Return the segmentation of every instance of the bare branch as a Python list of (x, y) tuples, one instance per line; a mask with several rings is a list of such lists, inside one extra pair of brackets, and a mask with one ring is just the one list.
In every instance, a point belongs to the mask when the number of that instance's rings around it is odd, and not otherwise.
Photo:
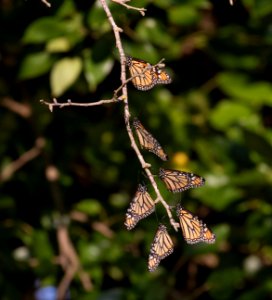
[(89, 291), (93, 288), (90, 276), (82, 269), (77, 253), (71, 240), (69, 234), (68, 230), (68, 226), (70, 219), (68, 216), (62, 214), (63, 208), (64, 206), (62, 197), (60, 192), (58, 183), (60, 175), (58, 169), (53, 165), (47, 165), (45, 172), (46, 177), (49, 182), (51, 189), (52, 197), (54, 201), (56, 207), (59, 213), (59, 217), (55, 219), (55, 223), (57, 226), (57, 239), (59, 246), (59, 253), (58, 262), (62, 267), (64, 271), (64, 275), (58, 287), (57, 296), (57, 300), (61, 300), (65, 299), (66, 292), (71, 282), (74, 278), (77, 273), (85, 290)]
[(24, 118), (28, 118), (31, 116), (32, 112), (30, 105), (23, 103), (18, 102), (13, 99), (9, 97), (4, 97), (0, 103), (3, 107), (5, 107), (14, 113), (18, 114), (19, 115)]
[[(163, 60), (164, 62), (164, 58), (154, 65), (149, 65), (144, 68), (141, 72), (129, 78), (124, 80), (124, 81), (114, 92), (112, 99), (100, 100), (96, 102), (82, 103), (72, 102), (69, 98), (66, 103), (59, 103), (56, 98), (51, 99), (54, 102), (49, 102), (42, 99), (39, 102), (48, 106), (50, 111), (53, 112), (54, 107), (58, 107), (61, 108), (69, 106), (75, 106), (86, 107), (95, 106), (113, 103), (119, 102), (124, 100), (125, 96), (123, 95), (118, 97), (118, 93), (125, 87), (128, 82), (132, 81), (135, 77), (140, 77), (138, 76), (144, 75), (145, 72), (150, 69), (157, 66), (161, 68), (162, 67), (164, 67)], [(117, 26), (115, 28), (119, 34), (119, 30)]]
[(146, 9), (144, 8), (140, 8), (128, 5), (127, 3), (126, 5), (126, 2), (130, 2), (130, 0), (112, 0), (112, 1), (121, 5), (122, 5), (128, 9), (130, 9), (134, 10), (139, 11), (142, 16), (145, 16), (145, 13)]
[(32, 160), (40, 154), (42, 150), (45, 145), (45, 141), (44, 139), (40, 137), (35, 141), (35, 145), (31, 149), (27, 151), (23, 154), (16, 160), (12, 162), (3, 168), (4, 169), (0, 171), (0, 183), (1, 181), (3, 182), (8, 180), (12, 177), (14, 173), (24, 166), (24, 165)]
[(51, 3), (50, 3), (46, 0), (41, 0), (46, 6), (50, 8), (51, 7)]
[(66, 271), (58, 287), (57, 295), (57, 299), (60, 300), (65, 299), (65, 295), (71, 282), (75, 275), (78, 271), (83, 287), (84, 285), (85, 290), (89, 291), (93, 288), (91, 280), (88, 274), (84, 272), (81, 268), (78, 256), (72, 243), (70, 239), (68, 231), (66, 225), (62, 225), (58, 227), (57, 232), (58, 244), (59, 242), (60, 255), (63, 269)]
[(176, 222), (172, 215), (171, 208), (162, 197), (158, 197), (155, 201), (155, 203), (161, 202), (165, 209), (169, 218), (171, 224), (175, 230), (176, 231), (178, 231), (179, 226), (180, 227), (179, 223)]
[(65, 103), (59, 103), (56, 98), (53, 98), (53, 102), (49, 102), (42, 99), (40, 101), (41, 103), (46, 105), (48, 106), (50, 111), (52, 112), (54, 107), (58, 107), (61, 108), (69, 106), (77, 106), (84, 107), (97, 106), (105, 104), (114, 103), (122, 101), (122, 99), (118, 99), (114, 98), (105, 100), (100, 100), (96, 102), (85, 103), (81, 103), (71, 102), (71, 100), (67, 100), (67, 102)]
[[(175, 222), (174, 218), (173, 218), (171, 210), (168, 204), (164, 200), (161, 195), (156, 182), (152, 174), (149, 169), (151, 164), (146, 163), (135, 141), (130, 125), (130, 114), (128, 101), (127, 86), (127, 82), (133, 79), (133, 77), (127, 80), (126, 77), (126, 59), (121, 40), (119, 27), (116, 24), (105, 0), (100, 0), (100, 1), (112, 27), (115, 36), (116, 42), (116, 46), (118, 50), (120, 55), (121, 69), (121, 81), (122, 85), (115, 92), (115, 96), (122, 88), (122, 94), (124, 106), (124, 116), (126, 128), (131, 142), (131, 145), (135, 152), (142, 167), (145, 171), (154, 189), (157, 196), (157, 201), (162, 203), (166, 210), (171, 224), (176, 231), (178, 230), (179, 224)], [(162, 66), (162, 60), (156, 65)]]
[[(115, 234), (114, 231), (112, 231), (108, 225), (102, 222), (98, 222), (92, 222), (91, 225), (92, 229), (100, 233), (106, 237), (110, 239), (114, 238)], [(85, 223), (90, 222), (89, 219), (88, 215), (82, 212), (74, 210), (75, 211), (71, 211), (69, 215), (70, 215), (71, 220), (76, 220), (74, 221)]]

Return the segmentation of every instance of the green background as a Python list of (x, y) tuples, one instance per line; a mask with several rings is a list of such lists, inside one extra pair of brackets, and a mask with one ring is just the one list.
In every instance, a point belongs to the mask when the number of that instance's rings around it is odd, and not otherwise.
[[(154, 194), (131, 146), (125, 129), (122, 103), (86, 108), (70, 107), (51, 111), (39, 99), (49, 100), (56, 96), (60, 102), (72, 101), (85, 103), (112, 98), (112, 93), (120, 84), (120, 64), (113, 34), (104, 12), (98, 2), (65, 0), (52, 2), (52, 8), (46, 7), (41, 1), (1, 1), (0, 20), (0, 189), (0, 283), (1, 299), (33, 299), (33, 293), (38, 286), (58, 286), (64, 274), (59, 264), (55, 263), (59, 253), (56, 228), (64, 220), (68, 225), (69, 235), (78, 254), (82, 268), (92, 277), (93, 291), (85, 292), (77, 273), (69, 288), (71, 299), (155, 299), (208, 299), (237, 300), (272, 299), (272, 214), (271, 195), (272, 171), (271, 164), (272, 142), (272, 0), (242, 0), (230, 6), (227, 0), (175, 0), (133, 1), (128, 4), (148, 8), (145, 16), (111, 2), (110, 8), (118, 26), (123, 28), (122, 40), (126, 54), (155, 63), (164, 57), (167, 69), (173, 79), (172, 85), (158, 86), (147, 92), (138, 91), (129, 83), (129, 102), (131, 114), (138, 117), (144, 125), (162, 144), (171, 159), (166, 164), (151, 153), (142, 151), (146, 161), (152, 164), (151, 172), (157, 175), (159, 167), (192, 171), (206, 178), (206, 186), (179, 194), (170, 194), (156, 176), (161, 192), (167, 202), (174, 207), (179, 202), (199, 216), (215, 232), (217, 239), (214, 245), (186, 245), (180, 232), (175, 232), (170, 226), (164, 209), (158, 205), (155, 213), (143, 220), (130, 233), (123, 225), (126, 211), (139, 183), (147, 182), (150, 193)], [(150, 246), (159, 223), (166, 224), (175, 244), (175, 252), (163, 261), (156, 272), (150, 274), (146, 268)], [(34, 146), (37, 140), (45, 143), (40, 155), (26, 163), (10, 176), (5, 176), (8, 168)], [(50, 180), (51, 171), (57, 171), (57, 180)]]

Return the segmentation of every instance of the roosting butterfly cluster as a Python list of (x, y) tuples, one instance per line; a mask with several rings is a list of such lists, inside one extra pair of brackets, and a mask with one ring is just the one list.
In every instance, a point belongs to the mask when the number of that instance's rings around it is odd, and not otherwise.
[[(169, 75), (158, 66), (154, 66), (145, 61), (127, 56), (126, 63), (129, 69), (132, 79), (132, 83), (138, 90), (145, 91), (151, 89), (157, 84), (167, 84), (171, 83), (171, 79)], [(188, 244), (193, 244), (201, 242), (210, 243), (215, 243), (215, 236), (205, 223), (192, 213), (181, 206), (177, 205), (176, 211), (182, 233), (185, 240)], [(146, 186), (139, 184), (138, 188), (134, 197), (131, 202), (126, 214), (125, 226), (129, 230), (133, 229), (140, 220), (150, 215), (155, 209), (155, 202), (149, 194)], [(204, 178), (198, 175), (189, 172), (174, 170), (160, 168), (159, 173), (159, 177), (164, 183), (167, 189), (171, 192), (182, 192), (188, 189), (202, 186), (205, 182)], [(173, 253), (174, 245), (168, 233), (165, 225), (160, 224), (158, 228), (151, 246), (148, 263), (148, 268), (150, 272), (155, 271), (162, 259)], [(167, 155), (157, 140), (148, 132), (136, 117), (133, 121), (133, 126), (141, 147), (155, 154), (164, 161), (169, 160)]]

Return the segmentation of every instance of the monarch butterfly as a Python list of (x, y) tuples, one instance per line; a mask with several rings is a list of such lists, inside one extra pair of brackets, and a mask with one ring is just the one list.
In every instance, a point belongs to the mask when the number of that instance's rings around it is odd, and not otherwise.
[(148, 263), (148, 268), (150, 272), (153, 272), (158, 266), (161, 260), (168, 256), (169, 255), (173, 252), (173, 243), (168, 233), (165, 225), (161, 224), (160, 224), (157, 231), (151, 247)]
[(177, 210), (177, 215), (179, 219), (181, 228), (185, 241), (189, 244), (193, 244), (201, 242), (212, 243), (216, 242), (215, 241), (215, 236), (211, 231), (198, 217), (194, 215), (189, 211), (178, 205)]
[(173, 170), (160, 168), (159, 173), (159, 177), (165, 184), (168, 190), (175, 193), (176, 192), (181, 192), (191, 188), (193, 188), (201, 186), (205, 183), (205, 179), (202, 177), (192, 173), (183, 171)]
[(134, 197), (127, 211), (125, 223), (124, 223), (128, 230), (130, 230), (134, 228), (138, 222), (140, 220), (149, 215), (153, 212), (155, 208), (155, 204), (153, 200), (147, 191), (147, 187), (144, 185), (139, 184), (138, 188)]
[(133, 122), (133, 126), (135, 130), (139, 140), (141, 147), (146, 149), (153, 153), (165, 161), (168, 160), (168, 157), (159, 143), (144, 127), (141, 123), (137, 118), (134, 118)]
[(171, 83), (172, 80), (168, 74), (157, 66), (154, 66), (147, 62), (136, 58), (132, 58), (131, 56), (127, 56), (126, 59), (126, 65), (128, 66), (131, 76), (140, 75), (135, 77), (132, 80), (133, 85), (139, 90), (145, 91), (150, 89), (154, 87), (154, 85), (159, 84), (166, 84)]

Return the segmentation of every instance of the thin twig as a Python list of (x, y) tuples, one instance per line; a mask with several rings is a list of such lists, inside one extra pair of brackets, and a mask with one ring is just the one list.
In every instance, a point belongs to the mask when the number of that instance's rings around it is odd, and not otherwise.
[(60, 256), (62, 257), (61, 261), (63, 261), (62, 265), (65, 271), (65, 273), (58, 287), (57, 295), (57, 299), (60, 300), (64, 299), (69, 286), (75, 275), (78, 271), (83, 287), (84, 285), (85, 290), (89, 291), (93, 288), (92, 283), (88, 274), (84, 272), (81, 268), (78, 256), (72, 243), (70, 239), (67, 227), (68, 226), (62, 225), (57, 228), (57, 234), (60, 252)]
[(44, 139), (40, 137), (35, 141), (35, 145), (31, 149), (27, 151), (18, 158), (3, 168), (4, 169), (0, 171), (0, 182), (3, 182), (8, 180), (12, 177), (14, 173), (24, 166), (26, 164), (35, 158), (40, 154), (42, 150), (45, 145), (45, 141)]
[(124, 116), (126, 128), (131, 142), (131, 145), (137, 156), (143, 169), (144, 169), (154, 189), (157, 196), (157, 200), (162, 203), (166, 210), (171, 224), (176, 231), (178, 230), (179, 224), (175, 222), (174, 217), (173, 219), (172, 213), (169, 206), (164, 200), (161, 195), (157, 185), (152, 174), (149, 169), (151, 164), (146, 163), (136, 143), (131, 129), (129, 119), (130, 121), (130, 114), (128, 100), (127, 88), (126, 83), (127, 83), (126, 76), (126, 59), (121, 40), (120, 33), (120, 28), (116, 24), (105, 0), (99, 0), (108, 18), (113, 30), (115, 36), (116, 42), (116, 46), (118, 50), (120, 55), (121, 69), (121, 81), (122, 85), (121, 85), (120, 89), (122, 89), (122, 94), (124, 101), (123, 100), (124, 106)]
[(5, 97), (1, 100), (0, 105), (1, 105), (4, 107), (5, 107), (14, 113), (15, 113), (19, 115), (24, 118), (28, 118), (31, 116), (32, 112), (31, 106), (25, 103), (21, 103), (9, 97)]
[(136, 10), (139, 11), (142, 16), (145, 16), (145, 13), (146, 9), (144, 8), (140, 8), (128, 5), (128, 4), (125, 3), (131, 1), (129, 0), (112, 0), (112, 1), (121, 5), (122, 5), (128, 9)]
[(50, 111), (52, 112), (54, 107), (58, 107), (61, 108), (69, 106), (77, 106), (86, 107), (95, 106), (112, 103), (119, 102), (122, 100), (114, 98), (105, 100), (100, 100), (96, 102), (85, 103), (81, 103), (71, 102), (71, 100), (67, 100), (67, 102), (65, 103), (59, 103), (56, 98), (53, 98), (53, 102), (49, 102), (41, 99), (40, 102), (48, 106)]
[(51, 7), (51, 3), (50, 3), (46, 0), (41, 0), (47, 7)]
[(123, 95), (118, 97), (118, 95), (119, 91), (123, 89), (123, 88), (127, 83), (131, 81), (136, 77), (142, 76), (148, 70), (157, 66), (160, 67), (164, 66), (163, 62), (164, 58), (157, 63), (158, 64), (152, 65), (150, 64), (143, 69), (143, 70), (135, 75), (134, 75), (127, 79), (115, 90), (112, 98), (110, 99), (95, 101), (97, 102), (81, 103), (73, 102), (69, 99), (68, 98), (67, 102), (63, 103), (58, 102), (56, 98), (53, 98), (51, 103), (42, 99), (39, 102), (48, 106), (50, 111), (53, 112), (54, 107), (58, 107), (61, 108), (69, 106), (75, 106), (84, 107), (97, 106), (107, 104), (120, 102), (124, 100), (125, 96)]
[(58, 183), (59, 179), (59, 172), (57, 168), (53, 165), (48, 165), (46, 169), (46, 177), (49, 182), (51, 189), (52, 197), (55, 203), (57, 209), (61, 216), (54, 220), (57, 227), (57, 238), (59, 246), (59, 252), (60, 252), (58, 261), (62, 267), (64, 271), (64, 275), (58, 287), (58, 291), (57, 300), (64, 300), (68, 287), (77, 273), (83, 287), (86, 291), (90, 291), (93, 288), (90, 276), (82, 269), (79, 259), (73, 244), (70, 238), (68, 230), (69, 218), (61, 213), (64, 211), (64, 208), (63, 202)]

